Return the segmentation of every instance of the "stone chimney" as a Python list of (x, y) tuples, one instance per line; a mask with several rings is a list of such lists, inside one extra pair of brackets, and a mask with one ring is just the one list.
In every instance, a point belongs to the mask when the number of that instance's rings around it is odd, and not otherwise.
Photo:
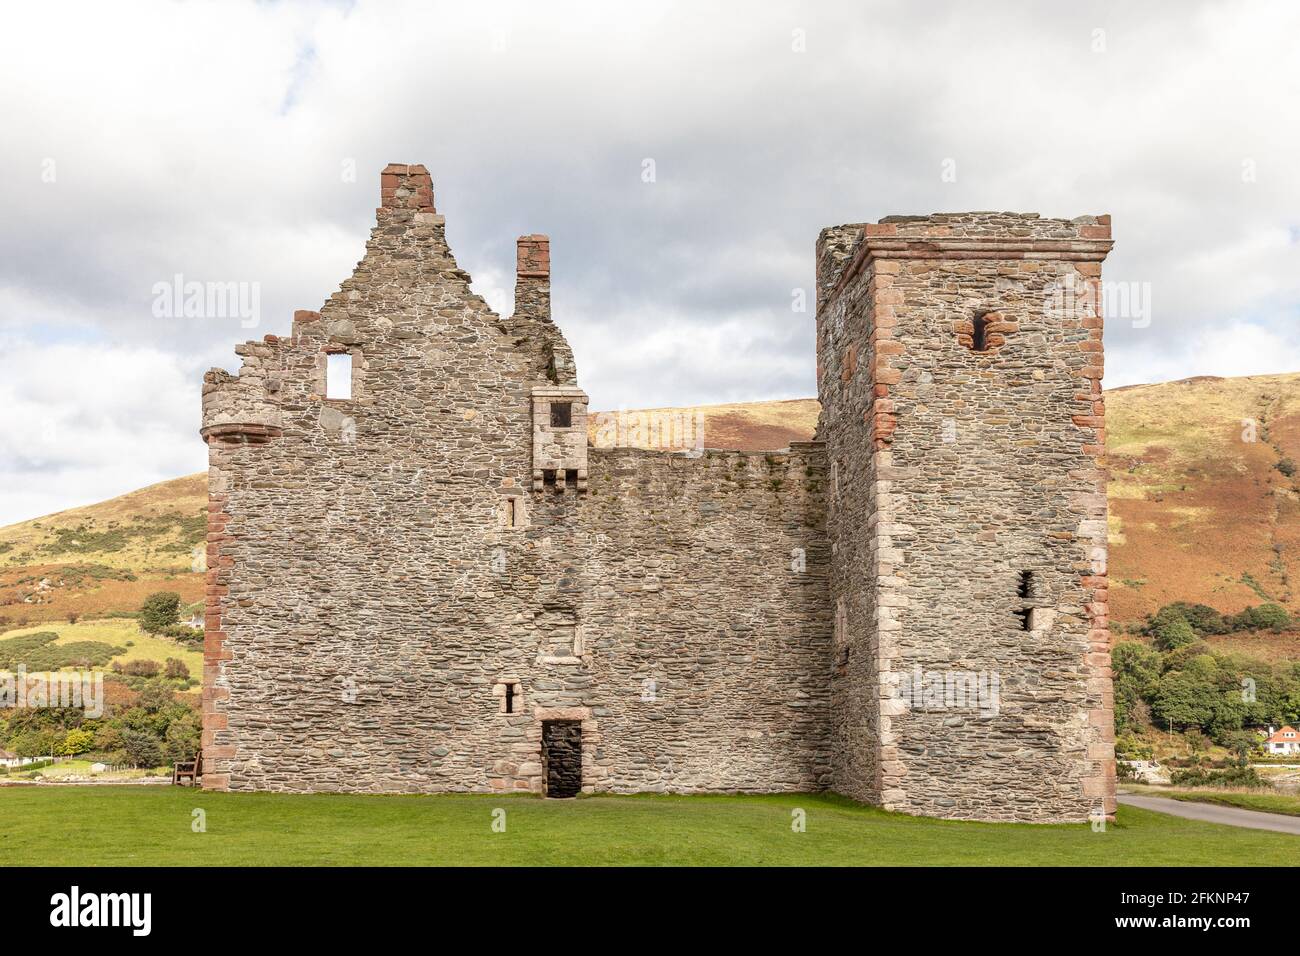
[(550, 294), (550, 258), (549, 237), (539, 234), (520, 236), (517, 242), (517, 273), (515, 293), (515, 314), (530, 318), (551, 321)]
[(539, 380), (544, 380), (554, 385), (576, 385), (576, 371), (571, 350), (551, 316), (550, 275), (550, 241), (546, 235), (534, 234), (519, 237), (517, 241), (517, 269), (514, 310), (509, 325), (523, 341), (531, 343), (534, 350), (534, 373)]
[(395, 210), (408, 210), (418, 213), (435, 213), (431, 176), (423, 164), (388, 164), (381, 173), (381, 219), (387, 210), (389, 215)]

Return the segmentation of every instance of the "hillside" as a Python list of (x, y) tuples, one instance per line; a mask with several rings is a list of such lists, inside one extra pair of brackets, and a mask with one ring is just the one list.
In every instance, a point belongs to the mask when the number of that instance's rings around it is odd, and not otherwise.
[[(1287, 460), (1300, 461), (1300, 373), (1228, 379), (1207, 377), (1111, 390), (1107, 393), (1111, 513), (1111, 608), (1117, 622), (1132, 622), (1174, 600), (1201, 602), (1227, 612), (1271, 600), (1300, 611), (1289, 577), (1293, 551), (1300, 546), (1300, 481), (1277, 468)], [(202, 474), (151, 486), (106, 502), (0, 528), (0, 629), (62, 619), (70, 612), (86, 617), (136, 609), (145, 595), (159, 589), (178, 590), (187, 602), (202, 597), (201, 565), (206, 485)], [(818, 411), (815, 399), (594, 413), (588, 423), (594, 445), (629, 444), (644, 447), (691, 447), (702, 421), (704, 447), (761, 451), (812, 438)]]
[(205, 475), (197, 474), (153, 485), (107, 501), (0, 528), (0, 631), (29, 623), (66, 620), (70, 613), (84, 618), (137, 609), (146, 595), (159, 590), (179, 591), (186, 603), (202, 598), (202, 570), (205, 552), (207, 488)]

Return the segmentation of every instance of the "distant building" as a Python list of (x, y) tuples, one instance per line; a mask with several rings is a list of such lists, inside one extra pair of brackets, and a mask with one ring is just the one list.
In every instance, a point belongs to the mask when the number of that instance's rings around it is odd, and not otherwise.
[(1272, 727), (1268, 727), (1269, 735), (1265, 742), (1265, 750), (1271, 754), (1300, 754), (1300, 733), (1293, 727), (1287, 725), (1276, 730)]
[(35, 758), (27, 757), (20, 757), (13, 753), (6, 750), (0, 749), (0, 766), (11, 767), (18, 767), (27, 765), (33, 763)]

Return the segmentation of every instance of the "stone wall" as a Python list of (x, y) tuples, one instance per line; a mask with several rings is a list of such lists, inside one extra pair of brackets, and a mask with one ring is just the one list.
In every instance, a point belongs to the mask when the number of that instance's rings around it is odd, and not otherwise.
[(832, 690), (836, 790), (895, 809), (944, 817), (1031, 820), (1078, 820), (1114, 810), (1112, 705), (1106, 616), (1104, 475), (1095, 460), (1102, 450), (1100, 264), (1110, 246), (1107, 217), (1061, 221), (1005, 213), (893, 218), (863, 226), (857, 247), (844, 243), (842, 226), (819, 242), (820, 286), (828, 289), (818, 321), (823, 438), (833, 476), (829, 526), (833, 546), (832, 599), (837, 609), (836, 654), (849, 653)]
[[(569, 347), (550, 313), (550, 241), (536, 234), (519, 238), (515, 314), (498, 318), (474, 292), (452, 256), (424, 166), (385, 168), (376, 225), (355, 272), (319, 311), (296, 312), (290, 335), (240, 345), (241, 373), (208, 372), (203, 389), (203, 434), (209, 445), (208, 604), (204, 683), (204, 785), (212, 789), (381, 792), (546, 791), (542, 730), (551, 721), (581, 743), (581, 786), (589, 792), (837, 791), (896, 810), (946, 817), (1046, 821), (1113, 812), (1114, 762), (1106, 600), (1100, 267), (1111, 242), (1106, 216), (1063, 221), (994, 213), (903, 217), (824, 230), (817, 247), (819, 440), (763, 454), (705, 450), (677, 453), (587, 446), (587, 405)], [(329, 397), (330, 355), (351, 356), (351, 398)]]
[[(570, 426), (585, 442), (571, 449), (548, 418), (550, 401), (569, 400), (584, 415), (567, 345), (549, 317), (543, 237), (521, 239), (521, 282), (530, 287), (513, 316), (501, 320), (475, 295), (452, 257), (423, 166), (386, 168), (378, 220), (357, 270), (318, 312), (297, 312), (290, 335), (246, 344), (238, 377), (214, 369), (204, 381), (204, 430), (210, 454), (209, 584), (204, 697), (205, 786), (213, 789), (307, 791), (542, 791), (541, 738), (545, 720), (580, 722), (584, 789), (616, 791), (808, 790), (824, 787), (829, 769), (824, 465), (818, 445), (773, 455), (594, 452), (587, 462), (583, 420)], [(565, 469), (582, 461), (582, 480), (533, 483), (535, 436)], [(328, 355), (352, 355), (352, 398), (325, 398)]]

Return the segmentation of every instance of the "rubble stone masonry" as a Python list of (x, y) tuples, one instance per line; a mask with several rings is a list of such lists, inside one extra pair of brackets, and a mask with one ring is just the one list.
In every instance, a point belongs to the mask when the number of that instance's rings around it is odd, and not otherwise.
[[(1083, 819), (1114, 812), (1113, 728), (1107, 619), (1105, 477), (1097, 462), (1104, 444), (1099, 264), (1111, 246), (1108, 216), (1053, 221), (1031, 215), (972, 213), (890, 219), (824, 231), (818, 250), (819, 438), (825, 440), (832, 483), (829, 511), (836, 653), (842, 664), (832, 686), (833, 789), (905, 812), (956, 818), (1042, 821)], [(961, 691), (983, 686), (987, 701)]]
[[(762, 792), (834, 790), (905, 812), (979, 819), (1078, 820), (1114, 806), (1104, 554), (1100, 313), (1077, 288), (1055, 312), (1042, 305), (1065, 278), (1094, 291), (1110, 234), (1104, 216), (1068, 222), (988, 213), (893, 220), (827, 229), (818, 244), (818, 366), (823, 413), (817, 440), (764, 454), (589, 448), (586, 404), (570, 348), (551, 316), (549, 240), (537, 234), (519, 238), (515, 314), (502, 319), (487, 308), (453, 258), (425, 167), (392, 165), (383, 171), (377, 221), (356, 271), (318, 312), (296, 312), (291, 333), (241, 345), (239, 375), (213, 369), (204, 380), (202, 431), (211, 455), (204, 688), (204, 787), (227, 790), (545, 793), (543, 728), (556, 760), (579, 749), (584, 792)], [(1002, 706), (994, 713), (912, 704), (899, 696), (899, 674), (910, 669), (998, 673)], [(554, 765), (552, 779), (573, 782), (572, 767)]]

